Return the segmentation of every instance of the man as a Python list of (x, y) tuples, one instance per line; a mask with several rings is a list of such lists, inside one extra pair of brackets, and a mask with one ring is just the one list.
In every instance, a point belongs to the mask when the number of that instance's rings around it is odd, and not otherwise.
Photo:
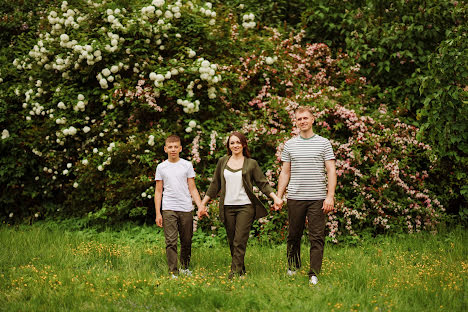
[[(300, 252), (301, 240), (305, 224), (306, 216), (308, 220), (308, 228), (310, 244), (310, 257), (309, 282), (314, 285), (318, 283), (318, 276), (322, 264), (325, 235), (326, 214), (334, 210), (334, 197), (337, 180), (335, 165), (335, 158), (330, 141), (314, 133), (312, 127), (315, 119), (310, 107), (300, 107), (295, 110), (296, 126), (300, 129), (300, 134), (286, 142), (281, 159), (283, 163), (278, 183), (278, 197), (282, 198), (288, 185), (288, 194), (287, 199), (289, 228), (287, 244), (288, 270), (288, 275), (294, 275), (301, 265)], [(276, 204), (275, 209), (282, 208)]]

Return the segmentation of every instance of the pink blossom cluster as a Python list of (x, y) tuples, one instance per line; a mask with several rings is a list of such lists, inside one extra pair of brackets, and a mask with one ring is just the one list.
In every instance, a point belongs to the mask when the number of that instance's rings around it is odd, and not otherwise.
[(192, 142), (191, 148), (191, 152), (192, 160), (196, 162), (196, 163), (200, 163), (201, 161), (200, 153), (199, 152), (200, 146), (200, 142), (201, 132), (198, 132), (196, 136), (194, 138)]
[(153, 108), (156, 112), (161, 112), (164, 110), (156, 103), (156, 99), (159, 95), (154, 93), (154, 88), (148, 85), (145, 85), (146, 80), (140, 79), (135, 87), (135, 90), (131, 90), (129, 89), (125, 90), (121, 89), (116, 89), (114, 92), (114, 97), (119, 98), (124, 96), (127, 101), (137, 100), (145, 102), (149, 106)]

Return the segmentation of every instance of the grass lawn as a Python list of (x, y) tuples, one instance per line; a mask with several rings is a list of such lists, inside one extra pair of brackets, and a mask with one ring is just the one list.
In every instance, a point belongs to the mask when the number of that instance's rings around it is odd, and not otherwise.
[(306, 275), (308, 263), (308, 246), (302, 246), (304, 268), (293, 278), (286, 276), (286, 245), (264, 246), (249, 243), (246, 256), (247, 278), (227, 280), (230, 258), (228, 245), (218, 244), (210, 247), (201, 245), (194, 246), (192, 252), (192, 276), (172, 280), (167, 273), (164, 240), (161, 232), (154, 227), (129, 227), (121, 231), (67, 231), (64, 226), (51, 223), (41, 223), (36, 225), (14, 227), (6, 225), (0, 226), (0, 310), (11, 311), (275, 311), (467, 311), (468, 232), (461, 228), (442, 234), (434, 235), (427, 233), (381, 237), (363, 242), (357, 246), (326, 245), (323, 269), (318, 285), (310, 286)]

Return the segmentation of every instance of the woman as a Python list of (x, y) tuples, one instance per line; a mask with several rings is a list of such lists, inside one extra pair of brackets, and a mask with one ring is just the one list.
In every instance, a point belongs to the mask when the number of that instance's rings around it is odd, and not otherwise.
[(210, 199), (220, 195), (219, 212), (220, 219), (225, 225), (232, 258), (230, 278), (237, 274), (241, 276), (245, 273), (244, 258), (249, 234), (253, 220), (266, 216), (267, 212), (263, 204), (253, 192), (253, 186), (254, 184), (265, 194), (269, 195), (274, 201), (276, 205), (282, 205), (282, 200), (277, 197), (260, 168), (256, 160), (250, 158), (246, 137), (237, 131), (230, 134), (226, 144), (227, 150), (227, 155), (219, 159), (213, 178), (205, 197), (202, 202), (202, 206), (206, 206)]

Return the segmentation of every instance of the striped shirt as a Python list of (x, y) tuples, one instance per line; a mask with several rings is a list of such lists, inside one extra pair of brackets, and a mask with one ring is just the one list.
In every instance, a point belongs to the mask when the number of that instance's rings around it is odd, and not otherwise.
[(291, 163), (291, 171), (290, 180), (288, 186), (288, 199), (301, 200), (318, 200), (325, 199), (327, 194), (327, 187), (325, 161), (335, 159), (331, 144), (328, 139), (315, 134), (311, 138), (305, 139), (299, 136), (292, 138), (286, 142), (281, 157), (281, 161)]

